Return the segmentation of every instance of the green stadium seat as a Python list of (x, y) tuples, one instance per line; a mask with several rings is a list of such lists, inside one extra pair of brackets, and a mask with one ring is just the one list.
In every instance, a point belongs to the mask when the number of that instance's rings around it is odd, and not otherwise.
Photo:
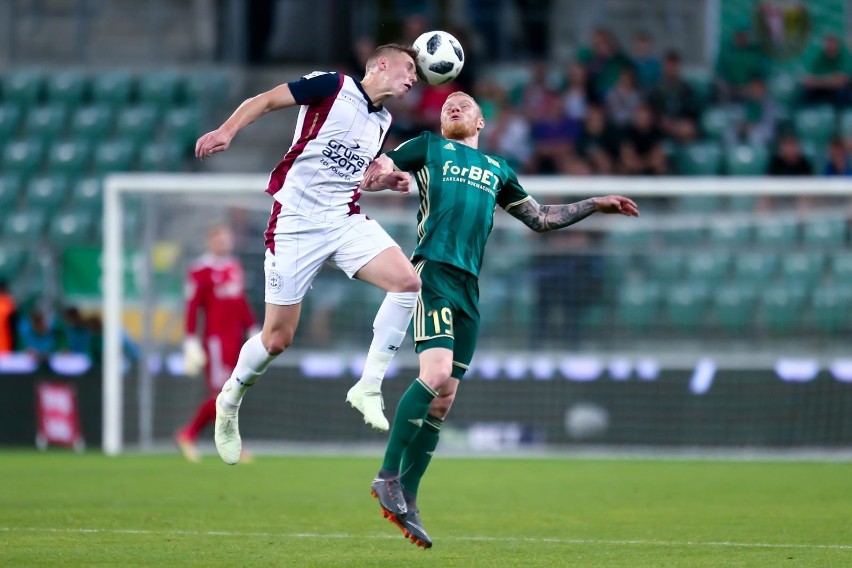
[(742, 330), (749, 327), (753, 320), (756, 296), (756, 288), (753, 284), (738, 282), (732, 282), (724, 284), (713, 290), (711, 302), (714, 320), (717, 325), (728, 330)]
[(28, 107), (37, 104), (41, 98), (44, 78), (41, 72), (34, 70), (23, 70), (12, 71), (5, 75), (2, 82), (2, 98), (5, 102), (15, 104), (24, 107)]
[(64, 131), (68, 116), (68, 111), (63, 105), (50, 104), (31, 108), (25, 120), (24, 127), (24, 134), (29, 137), (36, 137), (48, 141), (59, 137)]
[(752, 212), (756, 209), (757, 199), (756, 195), (743, 194), (729, 195), (727, 201), (728, 202), (727, 209), (728, 211), (736, 213), (745, 213)]
[(708, 231), (709, 240), (710, 244), (733, 248), (741, 248), (749, 245), (751, 238), (751, 228), (750, 224), (726, 221), (710, 225)]
[(759, 246), (782, 248), (786, 248), (795, 244), (798, 242), (798, 224), (794, 222), (780, 221), (775, 221), (758, 224), (755, 229), (755, 243)]
[(25, 253), (22, 249), (2, 245), (0, 248), (0, 280), (4, 280), (8, 281), (13, 279), (18, 274), (19, 270), (23, 267), (25, 259)]
[(795, 111), (793, 119), (795, 132), (802, 141), (812, 141), (816, 143), (824, 145), (834, 136), (836, 129), (836, 117), (833, 107), (829, 106), (821, 106), (817, 107), (802, 108)]
[(201, 106), (202, 110), (207, 111), (215, 110), (227, 97), (229, 93), (231, 82), (227, 72), (219, 69), (210, 69), (199, 71), (191, 72), (184, 76), (181, 84), (182, 88), (178, 98), (181, 102)]
[(829, 263), (829, 272), (832, 277), (838, 281), (852, 282), (852, 252), (846, 251), (841, 252), (835, 252), (831, 257)]
[(847, 283), (839, 284), (829, 283), (818, 286), (813, 292), (810, 303), (812, 324), (816, 327), (824, 331), (830, 332), (849, 327), (850, 321), (852, 321), (852, 286)]
[(62, 206), (69, 192), (69, 180), (66, 176), (59, 174), (47, 174), (34, 176), (28, 183), (25, 200), (28, 208), (49, 211), (54, 211)]
[(678, 169), (681, 174), (688, 175), (714, 176), (719, 174), (721, 170), (722, 156), (721, 149), (717, 143), (711, 142), (699, 142), (682, 146), (677, 153), (677, 159)]
[(703, 323), (708, 305), (708, 287), (702, 282), (683, 282), (671, 286), (665, 296), (665, 310), (667, 321), (674, 326), (680, 328), (695, 328)]
[(0, 212), (7, 212), (13, 210), (19, 199), (24, 193), (25, 181), (22, 176), (18, 174), (7, 173), (0, 176)]
[(701, 116), (701, 129), (705, 136), (718, 141), (724, 139), (728, 131), (732, 126), (735, 108), (727, 106), (716, 106), (705, 109)]
[(686, 82), (691, 86), (700, 105), (704, 107), (711, 98), (713, 90), (713, 80), (712, 71), (703, 66), (698, 67), (684, 67), (682, 74)]
[(630, 274), (634, 266), (633, 257), (629, 254), (619, 253), (621, 254), (611, 254), (606, 256), (604, 262), (604, 287), (608, 290), (617, 290)]
[(686, 274), (689, 279), (695, 281), (701, 281), (710, 286), (714, 286), (723, 281), (728, 272), (730, 264), (730, 255), (725, 252), (702, 252), (697, 254), (688, 256), (686, 263)]
[(777, 254), (773, 253), (763, 253), (751, 252), (735, 256), (734, 262), (734, 274), (741, 282), (748, 283), (755, 286), (760, 286), (771, 280), (774, 276), (779, 263), (779, 258)]
[(792, 106), (796, 101), (798, 90), (797, 78), (794, 75), (786, 73), (781, 73), (771, 77), (768, 83), (769, 92), (777, 103), (786, 107)]
[(42, 237), (45, 224), (46, 214), (42, 211), (30, 211), (15, 212), (8, 216), (3, 224), (2, 232), (2, 236), (5, 241), (6, 239), (30, 244), (38, 242)]
[(171, 140), (178, 142), (181, 148), (187, 150), (194, 148), (195, 142), (200, 134), (200, 114), (198, 109), (193, 107), (182, 107), (170, 109), (166, 113), (164, 119), (166, 130)]
[(617, 318), (627, 327), (635, 329), (648, 327), (656, 321), (660, 297), (660, 289), (657, 283), (628, 283), (620, 289), (617, 308)]
[(719, 195), (686, 195), (676, 198), (675, 207), (678, 213), (695, 214), (710, 214), (718, 212), (722, 210), (722, 197)]
[(92, 241), (92, 234), (93, 218), (90, 213), (80, 212), (67, 212), (59, 215), (51, 219), (50, 226), (50, 238), (54, 246), (62, 247), (70, 245), (75, 245)]
[(825, 263), (825, 257), (823, 253), (814, 251), (790, 253), (784, 256), (781, 261), (781, 273), (785, 282), (803, 285), (809, 288), (813, 286), (822, 276)]
[(671, 229), (672, 228), (661, 229), (660, 233), (667, 244), (673, 246), (692, 246), (701, 244), (704, 239), (705, 233), (705, 228), (698, 225), (682, 227)]
[(78, 106), (86, 96), (88, 84), (86, 75), (80, 71), (74, 70), (66, 70), (50, 74), (46, 79), (46, 99), (48, 103), (53, 103), (62, 105), (69, 109)]
[(852, 137), (852, 108), (847, 108), (842, 114), (840, 120), (840, 133), (843, 138), (848, 138)]
[(48, 170), (53, 172), (76, 176), (80, 175), (87, 169), (91, 153), (91, 146), (86, 140), (73, 140), (53, 144), (48, 151), (47, 166)]
[(98, 142), (106, 138), (111, 132), (113, 128), (114, 116), (114, 111), (110, 106), (103, 104), (97, 104), (78, 108), (74, 113), (71, 120), (71, 132), (73, 136), (86, 139), (94, 143)]
[(806, 223), (803, 227), (803, 240), (805, 244), (811, 247), (845, 247), (847, 230), (847, 221), (844, 219), (824, 219), (826, 220), (813, 221)]
[(789, 283), (779, 283), (768, 287), (762, 291), (760, 300), (763, 323), (769, 331), (779, 333), (795, 329), (801, 322), (805, 296), (803, 287)]
[(133, 93), (134, 81), (133, 77), (129, 72), (121, 71), (103, 72), (96, 75), (92, 78), (91, 89), (92, 102), (105, 104), (115, 108), (125, 106), (130, 100)]
[(727, 149), (725, 153), (725, 158), (726, 170), (729, 175), (736, 176), (757, 176), (764, 175), (767, 169), (769, 158), (768, 149), (764, 146), (740, 144)]
[(18, 131), (22, 121), (23, 114), (20, 106), (8, 103), (0, 104), (0, 142), (14, 138)]
[(129, 140), (121, 139), (102, 143), (97, 146), (94, 153), (92, 167), (94, 172), (100, 174), (110, 172), (121, 172), (130, 170), (133, 166), (135, 155), (135, 145)]
[(619, 224), (619, 226), (613, 227), (607, 234), (607, 243), (618, 250), (624, 247), (632, 248), (639, 247), (649, 244), (651, 237), (651, 233), (649, 229), (643, 226), (638, 227), (633, 224)]
[(71, 204), (76, 211), (80, 212), (84, 211), (99, 214), (103, 206), (103, 192), (102, 181), (99, 176), (85, 176), (76, 180), (71, 189)]
[(142, 105), (138, 106), (128, 107), (119, 110), (117, 120), (117, 135), (131, 139), (138, 143), (142, 143), (151, 140), (158, 126), (159, 118), (157, 109), (150, 105)]
[(139, 77), (137, 89), (138, 99), (141, 103), (150, 105), (165, 109), (177, 104), (179, 94), (182, 90), (182, 78), (177, 72), (171, 71), (158, 71), (144, 74)]
[(672, 282), (682, 276), (686, 258), (683, 254), (666, 252), (666, 253), (650, 255), (646, 261), (646, 269), (645, 273), (647, 278), (654, 281), (665, 282)]
[(144, 145), (140, 151), (139, 162), (139, 168), (143, 171), (176, 171), (182, 169), (184, 153), (179, 143), (169, 141), (164, 143), (152, 142)]
[(43, 143), (37, 140), (30, 139), (11, 142), (5, 145), (3, 149), (2, 162), (2, 168), (4, 172), (18, 173), (25, 176), (30, 175), (39, 169), (41, 165), (44, 149)]

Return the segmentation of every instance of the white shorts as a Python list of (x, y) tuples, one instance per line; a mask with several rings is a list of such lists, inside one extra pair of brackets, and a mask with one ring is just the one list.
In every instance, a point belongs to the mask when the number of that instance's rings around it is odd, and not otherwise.
[(267, 246), (264, 266), (265, 276), (265, 303), (279, 305), (291, 305), (300, 303), (325, 262), (330, 261), (351, 279), (366, 264), (384, 250), (399, 246), (376, 221), (367, 219), (366, 215), (351, 215), (334, 224), (327, 222), (318, 222), (298, 215), (282, 214), (277, 217), (273, 235), (274, 246)]

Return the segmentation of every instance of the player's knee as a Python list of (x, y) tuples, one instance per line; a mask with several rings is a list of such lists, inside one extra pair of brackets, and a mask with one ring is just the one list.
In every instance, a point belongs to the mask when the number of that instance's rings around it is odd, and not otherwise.
[(293, 334), (282, 331), (274, 331), (269, 333), (263, 341), (265, 349), (270, 355), (275, 356), (279, 355), (285, 351), (291, 345), (293, 338)]
[(416, 293), (420, 291), (421, 287), (421, 280), (418, 274), (412, 270), (398, 276), (392, 290), (389, 292), (404, 293)]
[(447, 365), (445, 369), (443, 365), (439, 366), (436, 366), (424, 371), (421, 371), (421, 380), (434, 390), (439, 391), (448, 383), (451, 376), (451, 365)]

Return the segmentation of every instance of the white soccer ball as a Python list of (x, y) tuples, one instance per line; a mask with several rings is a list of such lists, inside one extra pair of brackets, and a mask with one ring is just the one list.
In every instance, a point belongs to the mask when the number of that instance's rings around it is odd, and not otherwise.
[(423, 80), (432, 85), (437, 85), (445, 83), (457, 77), (464, 64), (464, 54), (462, 46), (455, 37), (444, 31), (429, 31), (419, 36), (412, 45), (418, 53), (416, 60), (417, 74)]

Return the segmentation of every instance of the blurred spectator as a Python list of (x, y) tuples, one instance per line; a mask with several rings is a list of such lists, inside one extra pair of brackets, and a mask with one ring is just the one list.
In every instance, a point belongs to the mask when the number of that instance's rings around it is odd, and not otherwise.
[(588, 75), (584, 65), (577, 63), (571, 63), (567, 71), (566, 76), (567, 83), (562, 97), (563, 101), (565, 114), (570, 118), (580, 121), (584, 120), (588, 106), (595, 99), (588, 79)]
[(606, 94), (618, 81), (621, 71), (625, 67), (631, 67), (633, 62), (624, 54), (612, 33), (604, 28), (597, 28), (592, 32), (591, 45), (581, 47), (577, 54), (577, 60), (586, 66), (596, 96), (602, 99)]
[(842, 107), (852, 102), (852, 97), (850, 93), (850, 76), (852, 76), (852, 61), (848, 52), (837, 36), (829, 35), (824, 38), (820, 50), (805, 64), (805, 74), (802, 79), (804, 102), (809, 104), (822, 103), (828, 103)]
[(758, 44), (751, 39), (750, 26), (747, 24), (736, 27), (728, 43), (724, 43), (720, 46), (715, 69), (716, 93), (717, 99), (723, 102), (739, 101), (746, 97), (749, 84), (751, 80), (757, 77), (766, 78), (768, 74), (768, 59)]
[(8, 288), (8, 283), (4, 280), (0, 280), (0, 355), (8, 353), (14, 350), (15, 346), (14, 336), (15, 334), (15, 319), (17, 307), (15, 301)]
[[(551, 0), (513, 0), (522, 35), (520, 45), (515, 47), (515, 52), (533, 59), (546, 59), (549, 49), (549, 21)], [(473, 29), (477, 31), (477, 40), (482, 43), (483, 52), (493, 54), (500, 54), (500, 41), (509, 35), (503, 26), (502, 11), (504, 0), (468, 0), (467, 7)]]
[(526, 173), (530, 172), (532, 156), (532, 144), (529, 124), (517, 109), (509, 105), (506, 92), (498, 90), (495, 94), (503, 97), (496, 100), (497, 106), (494, 116), (490, 121), (486, 119), (486, 126), (482, 133), (483, 146), (486, 152), (501, 155), (518, 173)]
[(828, 150), (828, 157), (823, 171), (823, 175), (828, 176), (852, 176), (852, 156), (847, 150), (843, 140), (836, 138), (831, 141)]
[(591, 237), (590, 232), (579, 230), (566, 231), (556, 231), (544, 234), (545, 245), (536, 249), (541, 251), (533, 256), (531, 267), (536, 298), (536, 323), (533, 327), (532, 343), (537, 348), (557, 347), (562, 349), (576, 347), (579, 340), (583, 317), (588, 309), (594, 305), (601, 295), (603, 264), (601, 258), (589, 252)]
[(637, 83), (640, 89), (643, 93), (648, 93), (654, 88), (661, 78), (661, 63), (659, 58), (653, 51), (653, 39), (649, 34), (642, 32), (635, 36), (633, 44), (633, 51), (631, 55), (636, 72)]
[(664, 175), (668, 170), (665, 153), (662, 145), (663, 139), (663, 133), (655, 124), (653, 111), (647, 104), (643, 104), (635, 111), (633, 120), (620, 144), (619, 165), (620, 173), (631, 175)]
[(660, 125), (664, 134), (680, 142), (685, 142), (693, 140), (697, 133), (696, 123), (700, 110), (698, 99), (693, 89), (681, 74), (681, 59), (679, 53), (674, 50), (670, 50), (665, 54), (663, 66), (663, 77), (658, 85), (649, 96), (649, 101), (660, 121)]
[(86, 354), (92, 356), (92, 332), (80, 312), (76, 307), (67, 307), (63, 312), (63, 317), (60, 329), (61, 333), (61, 339), (60, 348), (74, 353)]
[(588, 109), (578, 145), (577, 153), (582, 158), (589, 169), (588, 174), (610, 175), (614, 173), (616, 160), (618, 156), (620, 143), (619, 135), (608, 122), (603, 107), (596, 105), (592, 105)]
[(39, 309), (35, 308), (28, 315), (19, 322), (18, 331), (20, 342), (20, 349), (30, 354), (40, 362), (46, 362), (52, 354), (58, 350), (57, 337), (58, 331), (54, 320)]
[(94, 364), (101, 364), (103, 357), (103, 326), (100, 316), (95, 314), (85, 318), (85, 323), (90, 332), (91, 352), (91, 359)]
[(510, 99), (513, 104), (518, 107), (528, 120), (534, 120), (542, 115), (545, 101), (552, 95), (554, 89), (550, 81), (548, 64), (543, 60), (532, 63), (530, 80), (512, 89), (510, 93)]
[(781, 116), (781, 109), (769, 93), (764, 79), (756, 76), (749, 83), (745, 91), (738, 115), (734, 120), (728, 143), (745, 142), (758, 145), (765, 145), (770, 143), (774, 140), (776, 133), (776, 128)]
[(606, 105), (609, 117), (616, 128), (624, 128), (632, 121), (635, 111), (642, 103), (642, 99), (638, 89), (635, 77), (635, 73), (632, 68), (626, 67), (621, 70), (620, 79), (613, 88), (606, 94)]
[(542, 105), (543, 115), (531, 123), (531, 137), (533, 149), (533, 168), (536, 173), (545, 174), (570, 174), (572, 164), (576, 158), (574, 150), (580, 134), (581, 123), (568, 117), (564, 114), (561, 99), (554, 93), (549, 93)]
[(779, 138), (777, 151), (771, 158), (768, 170), (768, 175), (775, 176), (809, 176), (814, 174), (814, 167), (802, 152), (798, 138), (794, 135), (790, 133), (785, 133)]

